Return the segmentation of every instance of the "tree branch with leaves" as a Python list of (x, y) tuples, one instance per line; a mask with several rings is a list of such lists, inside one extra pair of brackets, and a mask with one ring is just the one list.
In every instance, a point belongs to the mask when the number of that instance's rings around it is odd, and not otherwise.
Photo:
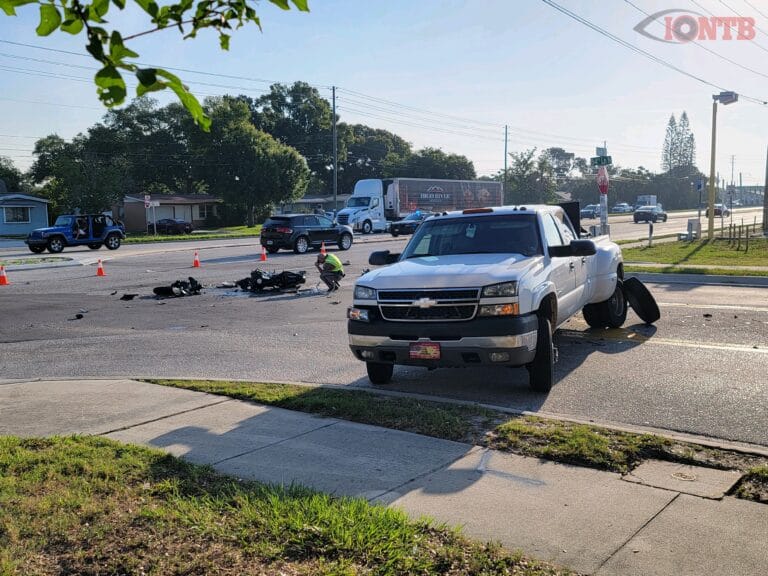
[[(124, 43), (137, 38), (170, 29), (177, 29), (184, 39), (195, 38), (199, 30), (212, 29), (218, 34), (221, 49), (229, 50), (230, 32), (251, 23), (261, 29), (261, 22), (255, 11), (255, 0), (181, 0), (175, 3), (160, 5), (153, 0), (97, 0), (87, 3), (80, 0), (0, 0), (0, 8), (7, 16), (15, 16), (17, 8), (28, 5), (39, 5), (40, 21), (35, 33), (46, 37), (57, 31), (75, 35), (86, 34), (86, 50), (101, 66), (94, 79), (99, 99), (107, 107), (118, 106), (126, 100), (127, 90), (124, 74), (134, 75), (138, 81), (136, 96), (167, 89), (172, 90), (197, 123), (206, 131), (210, 129), (210, 119), (197, 99), (179, 77), (161, 68), (143, 67), (134, 60), (140, 57)], [(129, 1), (140, 7), (150, 19), (150, 27), (143, 31), (125, 36), (117, 29), (108, 30), (106, 17), (112, 5), (122, 11)], [(284, 10), (291, 10), (291, 4), (300, 11), (309, 12), (308, 0), (267, 0), (272, 4)]]

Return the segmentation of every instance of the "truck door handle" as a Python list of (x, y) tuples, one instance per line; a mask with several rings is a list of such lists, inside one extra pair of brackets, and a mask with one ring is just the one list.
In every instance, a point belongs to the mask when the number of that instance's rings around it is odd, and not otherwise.
[(581, 260), (582, 263), (585, 263), (586, 261), (586, 257), (582, 257)]
[(575, 264), (572, 262), (569, 263), (569, 267), (572, 271), (575, 267)]

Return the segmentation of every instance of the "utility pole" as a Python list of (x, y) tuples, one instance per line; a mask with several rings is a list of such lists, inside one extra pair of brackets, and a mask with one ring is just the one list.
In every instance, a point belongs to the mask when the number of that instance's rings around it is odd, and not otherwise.
[(332, 85), (332, 127), (333, 149), (333, 188), (334, 204), (333, 209), (335, 215), (338, 209), (337, 199), (338, 193), (338, 157), (337, 134), (336, 98), (336, 87)]
[[(503, 187), (506, 188), (507, 180), (508, 158), (508, 125), (505, 125), (504, 130), (504, 160), (503, 183)], [(505, 198), (506, 196), (506, 190), (503, 191)]]
[(768, 152), (767, 150), (766, 159), (766, 176), (764, 184), (763, 213), (763, 231), (764, 235), (768, 236)]

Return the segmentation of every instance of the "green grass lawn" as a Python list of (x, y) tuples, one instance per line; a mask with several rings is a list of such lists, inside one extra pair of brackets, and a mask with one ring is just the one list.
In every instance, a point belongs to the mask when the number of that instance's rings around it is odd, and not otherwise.
[(238, 226), (196, 231), (191, 234), (160, 234), (156, 235), (140, 233), (129, 233), (123, 243), (131, 244), (136, 243), (157, 242), (190, 241), (221, 239), (227, 239), (253, 237), (259, 237), (261, 230), (261, 224), (252, 227), (242, 226)]
[(7, 266), (34, 264), (49, 263), (71, 261), (71, 258), (61, 257), (41, 257), (35, 258), (29, 257), (31, 258), (22, 258), (0, 259), (0, 265)]
[(768, 266), (768, 238), (750, 239), (749, 250), (745, 252), (745, 243), (742, 239), (741, 250), (736, 250), (736, 245), (724, 240), (703, 241), (699, 242), (671, 242), (659, 243), (651, 247), (623, 248), (623, 254), (625, 262), (647, 262), (680, 266), (685, 265), (730, 266)]
[(58, 437), (42, 439), (24, 439), (0, 436), (0, 575), (78, 574), (82, 575), (113, 574), (142, 576), (271, 574), (300, 575), (485, 575), (508, 574), (523, 576), (565, 575), (570, 573), (508, 553), (496, 545), (471, 542), (456, 531), (427, 522), (410, 520), (403, 512), (359, 499), (333, 497), (297, 486), (279, 487), (234, 479), (152, 449), (122, 444), (99, 437)]

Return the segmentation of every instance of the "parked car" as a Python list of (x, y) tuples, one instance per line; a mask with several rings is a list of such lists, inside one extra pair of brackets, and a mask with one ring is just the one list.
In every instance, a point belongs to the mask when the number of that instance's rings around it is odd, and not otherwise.
[(633, 217), (635, 223), (644, 222), (652, 222), (654, 223), (658, 221), (666, 222), (668, 218), (667, 213), (658, 205), (656, 206), (641, 206), (635, 210)]
[(271, 255), (282, 249), (293, 249), (295, 253), (304, 254), (312, 247), (319, 248), (324, 242), (326, 247), (335, 244), (342, 250), (348, 250), (353, 244), (353, 230), (350, 226), (334, 224), (332, 220), (322, 215), (306, 214), (271, 215), (262, 226), (260, 238), (260, 243)]
[[(190, 233), (194, 230), (192, 224), (182, 219), (178, 219), (165, 218), (156, 221), (157, 234), (177, 234)], [(152, 223), (148, 223), (148, 233), (154, 233), (155, 229), (155, 225)]]
[(109, 216), (101, 214), (87, 215), (63, 215), (58, 217), (53, 226), (33, 230), (24, 241), (33, 253), (41, 253), (47, 248), (50, 253), (59, 253), (67, 246), (87, 246), (94, 250), (99, 249), (103, 245), (112, 250), (119, 248), (125, 236), (124, 226)]
[(617, 213), (632, 213), (634, 208), (627, 203), (619, 203), (614, 205), (610, 212)]
[(392, 222), (389, 227), (389, 230), (392, 236), (395, 237), (401, 234), (413, 234), (425, 219), (433, 215), (431, 212), (417, 211), (410, 214), (404, 218), (398, 221)]
[(599, 217), (600, 213), (600, 205), (596, 204), (587, 205), (580, 210), (580, 219), (594, 219)]
[[(730, 216), (730, 210), (723, 204), (714, 204), (714, 215), (717, 217), (726, 217)], [(709, 209), (707, 206), (706, 214), (707, 218), (709, 215)]]

